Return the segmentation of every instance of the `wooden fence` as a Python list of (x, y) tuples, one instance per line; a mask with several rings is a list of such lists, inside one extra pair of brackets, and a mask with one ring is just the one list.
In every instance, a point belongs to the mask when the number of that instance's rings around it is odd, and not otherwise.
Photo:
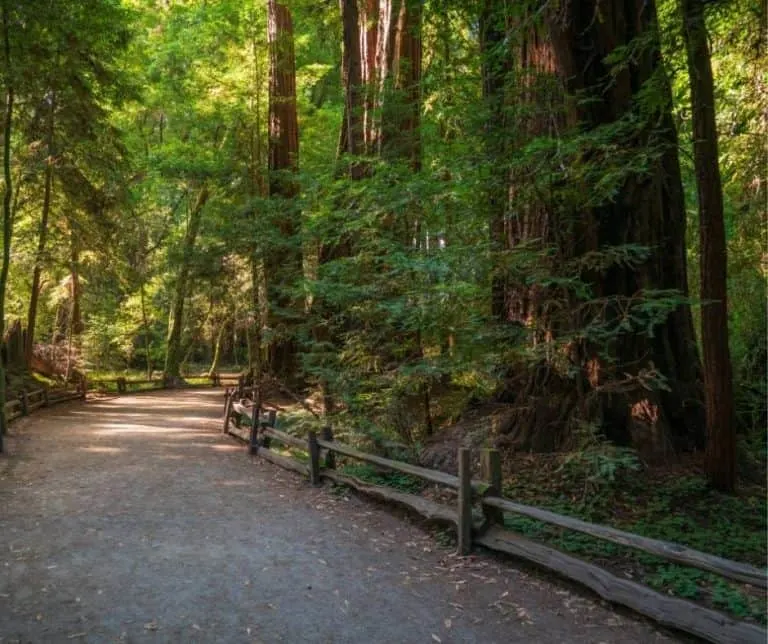
[[(766, 570), (725, 559), (677, 544), (650, 538), (514, 502), (501, 494), (502, 477), (499, 453), (493, 449), (482, 450), (480, 478), (472, 478), (470, 449), (460, 448), (458, 476), (366, 453), (334, 440), (331, 428), (326, 426), (320, 434), (311, 431), (304, 440), (275, 428), (276, 412), (259, 410), (242, 394), (247, 393), (242, 386), (226, 392), (223, 431), (248, 442), (251, 452), (279, 466), (307, 476), (312, 484), (318, 485), (325, 479), (348, 486), (376, 498), (405, 506), (428, 519), (451, 525), (456, 528), (459, 554), (467, 555), (475, 545), (529, 561), (589, 588), (605, 600), (625, 606), (666, 626), (693, 634), (710, 642), (765, 644), (768, 634), (759, 626), (735, 620), (716, 611), (688, 601), (661, 594), (642, 584), (619, 577), (600, 567), (504, 529), (504, 512), (513, 513), (639, 550), (669, 561), (717, 574), (731, 580), (764, 589), (768, 586)], [(371, 485), (336, 471), (336, 455), (362, 461), (387, 470), (403, 473), (449, 489), (455, 494), (455, 504), (451, 506), (382, 486)], [(307, 454), (301, 459), (273, 451), (272, 441)]]
[[(147, 379), (131, 379), (123, 377), (93, 380), (89, 381), (91, 388), (102, 393), (114, 391), (120, 394), (127, 393), (133, 390), (146, 390), (148, 384), (152, 390), (165, 388), (165, 381), (162, 375), (155, 378)], [(235, 385), (243, 391), (245, 391), (243, 376), (235, 374), (222, 374), (217, 373), (209, 375), (187, 376), (196, 379), (205, 379), (209, 381), (205, 386), (219, 387), (229, 385)]]

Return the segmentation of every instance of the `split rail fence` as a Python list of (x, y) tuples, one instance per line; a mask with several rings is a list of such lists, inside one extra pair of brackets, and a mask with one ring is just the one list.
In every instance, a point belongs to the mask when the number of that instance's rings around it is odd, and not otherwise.
[[(513, 513), (651, 554), (666, 560), (716, 574), (733, 581), (763, 589), (768, 586), (767, 570), (695, 550), (682, 545), (650, 538), (606, 526), (594, 524), (539, 508), (518, 503), (501, 495), (502, 479), (499, 451), (491, 449), (482, 450), (480, 478), (473, 478), (470, 449), (460, 448), (458, 455), (458, 476), (366, 453), (334, 440), (332, 429), (326, 426), (320, 434), (311, 431), (303, 439), (276, 428), (276, 412), (259, 409), (247, 396), (250, 392), (241, 385), (226, 392), (223, 431), (248, 443), (250, 452), (274, 464), (306, 476), (313, 485), (319, 485), (324, 479), (350, 487), (372, 497), (402, 505), (428, 519), (450, 525), (456, 528), (459, 555), (467, 555), (475, 545), (528, 561), (585, 586), (607, 601), (623, 605), (665, 626), (680, 630), (715, 643), (764, 644), (768, 639), (765, 629), (753, 624), (739, 621), (693, 602), (661, 594), (642, 584), (619, 577), (605, 569), (538, 542), (527, 539), (504, 528), (504, 512)], [(455, 505), (449, 505), (382, 486), (368, 484), (336, 470), (336, 455), (415, 477), (450, 490), (455, 494)], [(298, 458), (273, 450), (274, 442), (306, 454)]]
[[(115, 392), (119, 394), (127, 393), (133, 391), (165, 389), (166, 383), (162, 376), (154, 378), (148, 379), (127, 378), (122, 377), (107, 379), (100, 379), (89, 381), (91, 389), (103, 393)], [(217, 387), (231, 385), (235, 385), (240, 388), (244, 387), (244, 380), (242, 375), (232, 375), (215, 373), (210, 375), (187, 376), (194, 379), (205, 379), (209, 382), (201, 386), (210, 386)]]

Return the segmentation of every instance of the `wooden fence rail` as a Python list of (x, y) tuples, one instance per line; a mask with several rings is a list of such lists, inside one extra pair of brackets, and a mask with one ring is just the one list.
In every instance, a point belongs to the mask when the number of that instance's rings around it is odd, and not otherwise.
[[(517, 503), (501, 495), (501, 471), (499, 453), (495, 450), (484, 450), (481, 459), (481, 476), (479, 480), (472, 479), (470, 449), (459, 449), (459, 476), (453, 475), (369, 454), (334, 440), (331, 429), (326, 427), (320, 437), (311, 431), (305, 440), (275, 428), (275, 411), (262, 419), (263, 412), (241, 396), (248, 393), (240, 382), (237, 389), (227, 390), (223, 430), (249, 443), (251, 452), (277, 465), (308, 477), (313, 484), (319, 484), (323, 478), (349, 486), (374, 497), (406, 506), (429, 519), (451, 524), (456, 528), (459, 554), (466, 555), (476, 545), (524, 559), (586, 586), (608, 601), (624, 605), (664, 625), (693, 634), (710, 642), (764, 644), (768, 633), (758, 626), (732, 619), (718, 612), (688, 601), (661, 594), (644, 585), (618, 577), (604, 569), (540, 543), (523, 538), (503, 527), (504, 512), (513, 513), (646, 552), (665, 560), (711, 572), (732, 580), (765, 589), (768, 577), (765, 570), (698, 551), (682, 545), (649, 538), (610, 527), (590, 523), (542, 509)], [(335, 471), (335, 455), (359, 460), (385, 469), (407, 474), (454, 491), (456, 495), (456, 508), (418, 496), (367, 483)], [(270, 447), (273, 440), (294, 450), (298, 449), (307, 454), (307, 462), (275, 451)]]

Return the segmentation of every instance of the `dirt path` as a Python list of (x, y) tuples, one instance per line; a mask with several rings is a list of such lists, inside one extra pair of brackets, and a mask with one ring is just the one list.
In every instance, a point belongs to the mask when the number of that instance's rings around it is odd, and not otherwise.
[(615, 613), (595, 602), (487, 556), (458, 559), (415, 526), (366, 501), (326, 489), (313, 489), (298, 477), (248, 456), (241, 445), (218, 433), (222, 403), (220, 390), (150, 393), (44, 410), (12, 427), (9, 456), (0, 457), (0, 642), (289, 642), (348, 643), (521, 642), (670, 642), (650, 625)]

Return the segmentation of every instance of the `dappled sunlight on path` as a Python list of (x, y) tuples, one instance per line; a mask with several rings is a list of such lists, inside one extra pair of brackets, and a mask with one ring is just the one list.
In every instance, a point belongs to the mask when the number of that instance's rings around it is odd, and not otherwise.
[(10, 455), (0, 459), (0, 642), (14, 641), (297, 642), (651, 642), (668, 640), (648, 625), (613, 613), (598, 603), (482, 555), (459, 560), (410, 522), (356, 497), (311, 487), (303, 479), (248, 456), (244, 446), (219, 433), (223, 396), (221, 390), (181, 390), (111, 398), (47, 409), (11, 428)]

